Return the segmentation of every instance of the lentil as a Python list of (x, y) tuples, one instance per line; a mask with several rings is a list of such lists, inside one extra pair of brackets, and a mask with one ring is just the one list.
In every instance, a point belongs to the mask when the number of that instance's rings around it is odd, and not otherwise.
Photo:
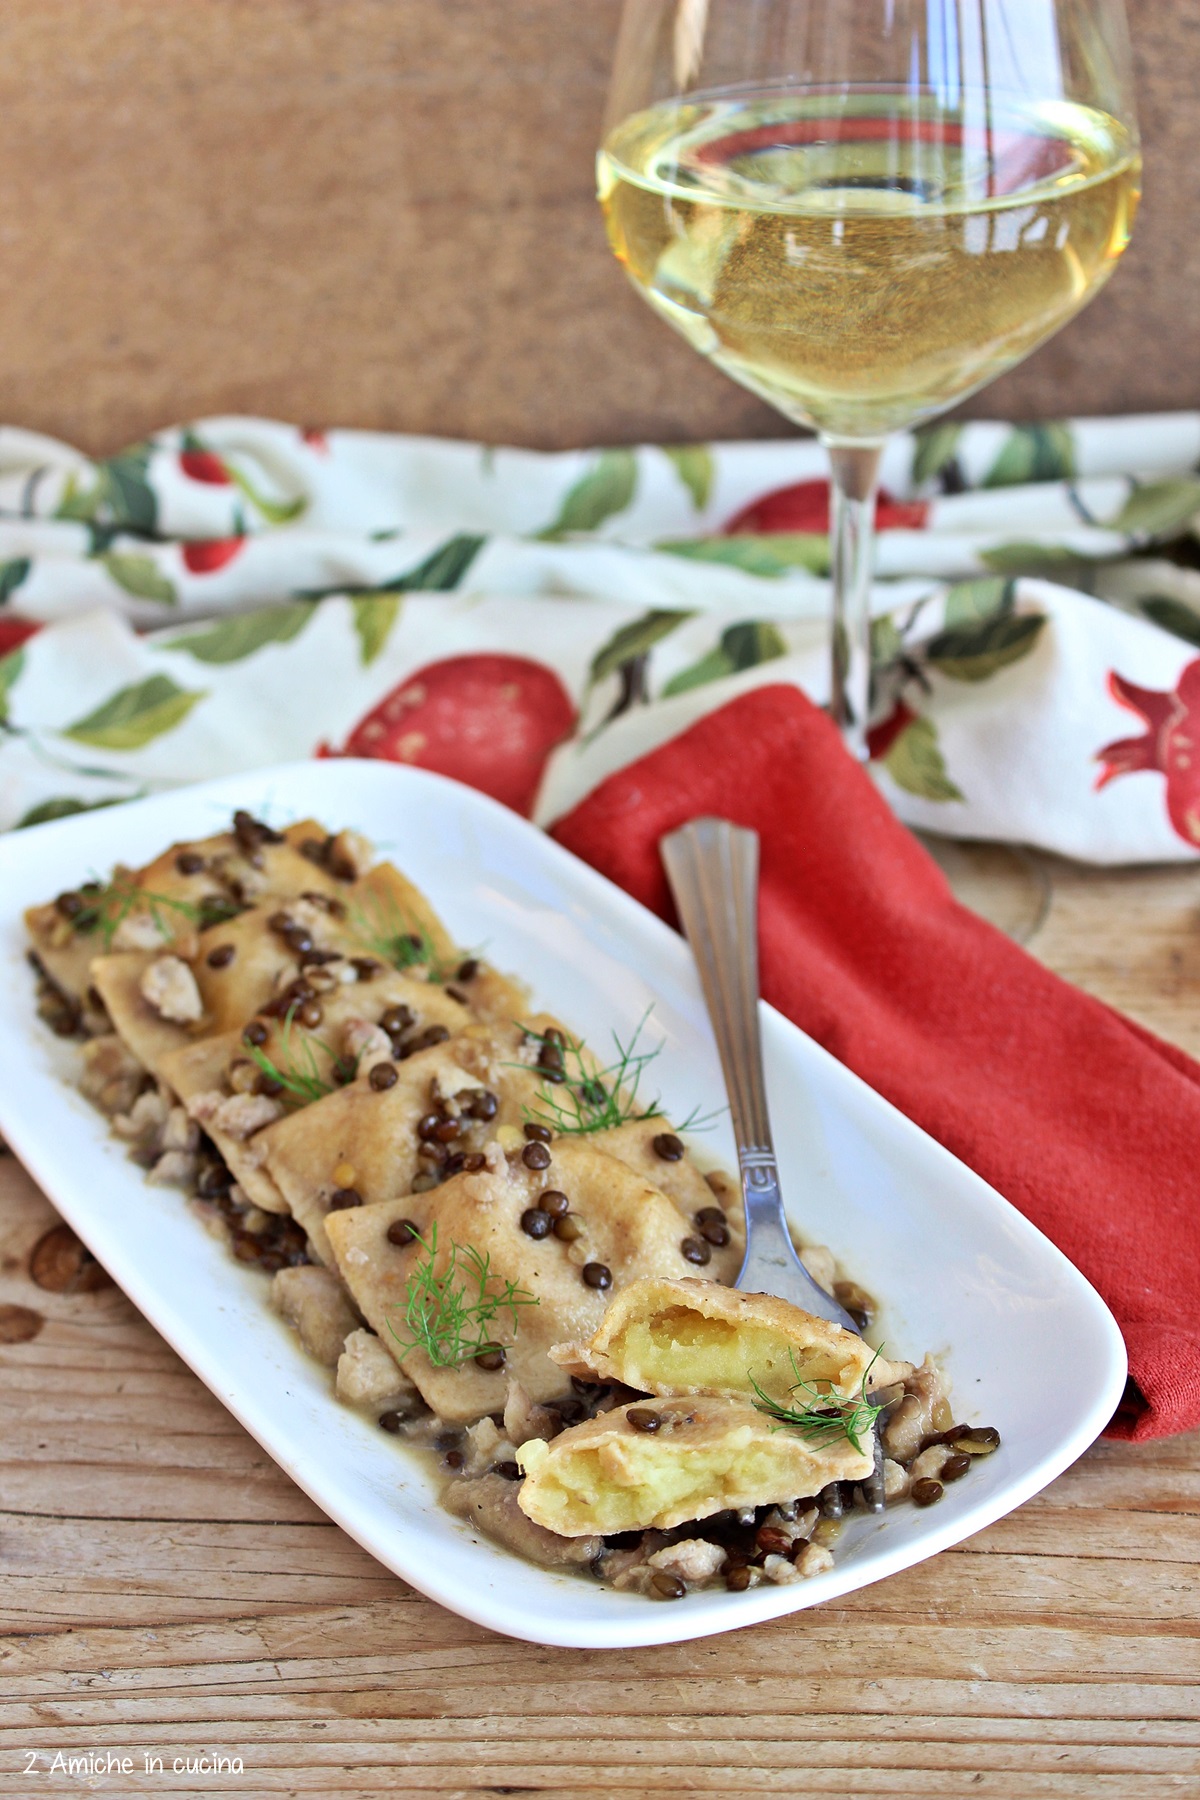
[(514, 1461), (503, 1461), (493, 1465), (493, 1472), (510, 1481), (516, 1481), (522, 1479), (522, 1472), (518, 1464)]
[(253, 1091), (258, 1094), (270, 1097), (274, 1097), (283, 1091), (284, 1083), (262, 1071), (255, 1078)]
[(464, 1466), (465, 1459), (463, 1453), (458, 1450), (451, 1450), (445, 1453), (444, 1460), (445, 1466), (452, 1471), (457, 1471)]
[(722, 1208), (715, 1206), (706, 1206), (698, 1211), (694, 1216), (694, 1222), (699, 1226), (709, 1223), (718, 1224), (727, 1224), (727, 1215)]
[(435, 1141), (445, 1144), (451, 1142), (460, 1135), (462, 1129), (459, 1121), (454, 1118), (447, 1118), (439, 1121), (434, 1134)]
[(739, 1592), (747, 1591), (751, 1584), (751, 1570), (749, 1564), (739, 1563), (732, 1566), (727, 1566), (725, 1572), (725, 1584), (728, 1591)]
[(665, 1571), (656, 1570), (651, 1577), (650, 1585), (656, 1595), (665, 1600), (673, 1600), (685, 1597), (687, 1589), (683, 1580), (676, 1576)]
[(329, 1210), (343, 1210), (361, 1206), (363, 1202), (362, 1197), (354, 1187), (339, 1187), (334, 1190), (330, 1197)]
[(576, 1242), (583, 1234), (583, 1227), (577, 1218), (569, 1213), (554, 1220), (553, 1228), (555, 1236), (562, 1241), (569, 1243)]
[(250, 1021), (243, 1031), (243, 1041), (252, 1046), (260, 1046), (265, 1043), (269, 1035), (269, 1028), (259, 1017)]
[(714, 1221), (706, 1221), (698, 1227), (702, 1238), (709, 1244), (719, 1248), (727, 1246), (730, 1241), (730, 1234), (728, 1226)]
[(550, 1152), (544, 1143), (536, 1141), (527, 1143), (522, 1153), (522, 1161), (528, 1169), (536, 1171), (543, 1170), (549, 1166), (551, 1161)]
[(384, 1031), (390, 1035), (403, 1032), (416, 1023), (416, 1015), (408, 1005), (399, 1004), (391, 1007), (381, 1016), (380, 1023)]
[(429, 1112), (421, 1117), (417, 1126), (417, 1134), (419, 1139), (430, 1140), (434, 1138), (441, 1123), (441, 1115), (436, 1112)]
[(596, 1262), (589, 1262), (582, 1268), (582, 1279), (585, 1285), (591, 1288), (603, 1291), (611, 1287), (613, 1278), (611, 1271), (606, 1265)]
[(314, 1029), (323, 1022), (323, 1010), (319, 1002), (314, 998), (305, 1001), (299, 1007), (297, 1015), (300, 1024), (308, 1029)]
[(552, 1226), (551, 1216), (536, 1206), (522, 1212), (520, 1223), (522, 1231), (533, 1239), (542, 1239), (548, 1235)]
[(421, 1193), (429, 1191), (439, 1184), (440, 1175), (428, 1172), (422, 1172), (415, 1176), (412, 1183), (412, 1193)]
[(466, 1109), (467, 1114), (474, 1120), (486, 1122), (494, 1118), (498, 1110), (498, 1098), (493, 1092), (485, 1090), (473, 1097)]
[(911, 1498), (916, 1505), (926, 1507), (935, 1503), (943, 1497), (944, 1489), (940, 1481), (929, 1478), (923, 1478), (912, 1484)]
[(944, 1463), (940, 1472), (939, 1479), (944, 1483), (959, 1480), (968, 1472), (971, 1466), (971, 1457), (960, 1454), (952, 1454)]
[(566, 1216), (570, 1209), (570, 1203), (567, 1195), (560, 1190), (552, 1189), (545, 1189), (539, 1197), (539, 1207), (554, 1219), (560, 1219)]
[(534, 1142), (547, 1143), (551, 1141), (552, 1133), (546, 1126), (533, 1122), (526, 1122), (523, 1127), (524, 1134), (527, 1141)]
[(684, 1258), (691, 1263), (702, 1266), (708, 1264), (711, 1259), (711, 1250), (708, 1244), (701, 1239), (689, 1236), (684, 1238), (681, 1242), (680, 1249)]
[(379, 1416), (378, 1421), (379, 1426), (385, 1431), (392, 1434), (399, 1433), (403, 1420), (403, 1416), (397, 1409), (386, 1412)]
[(418, 1228), (412, 1220), (404, 1218), (392, 1221), (389, 1225), (386, 1234), (388, 1242), (395, 1246), (401, 1247), (413, 1241), (419, 1235)]
[(484, 1154), (473, 1152), (465, 1155), (462, 1160), (462, 1168), (464, 1172), (474, 1173), (483, 1169), (487, 1163)]
[(497, 1372), (505, 1366), (506, 1360), (506, 1352), (502, 1346), (491, 1346), (486, 1349), (477, 1353), (473, 1359), (480, 1369), (489, 1372)]
[(999, 1447), (1001, 1441), (999, 1432), (992, 1426), (970, 1427), (954, 1436), (951, 1447), (957, 1453), (972, 1456), (990, 1454)]
[(227, 943), (216, 947), (209, 953), (206, 959), (207, 964), (210, 968), (219, 969), (227, 967), (236, 957), (236, 946)]
[(456, 972), (456, 979), (463, 982), (470, 982), (479, 974), (479, 963), (477, 958), (468, 958), (461, 963)]
[(176, 870), (181, 874), (187, 876), (200, 872), (205, 866), (205, 860), (203, 856), (193, 851), (180, 852), (175, 859)]
[(660, 1415), (652, 1410), (643, 1408), (630, 1409), (626, 1416), (629, 1424), (637, 1431), (648, 1434), (653, 1434), (660, 1430), (663, 1422)]
[(79, 893), (72, 891), (65, 891), (57, 896), (55, 903), (55, 908), (60, 915), (69, 920), (76, 918), (84, 910), (85, 904), (83, 897)]
[(685, 1153), (685, 1146), (676, 1134), (668, 1132), (657, 1135), (653, 1140), (653, 1149), (658, 1157), (664, 1161), (675, 1162), (681, 1160)]
[(757, 1549), (763, 1553), (790, 1556), (793, 1550), (793, 1541), (790, 1535), (779, 1526), (763, 1525), (757, 1529), (755, 1541)]
[(368, 1077), (369, 1085), (376, 1091), (384, 1091), (394, 1086), (398, 1078), (394, 1064), (387, 1062), (382, 1062), (375, 1065), (371, 1070)]
[(360, 983), (370, 981), (379, 973), (382, 965), (375, 959), (367, 957), (357, 957), (349, 959)]

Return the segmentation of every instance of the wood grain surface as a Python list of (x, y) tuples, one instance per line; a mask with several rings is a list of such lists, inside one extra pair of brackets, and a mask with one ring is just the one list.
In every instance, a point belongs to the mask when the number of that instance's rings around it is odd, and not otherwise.
[[(0, 13), (0, 417), (107, 453), (154, 427), (217, 412), (263, 413), (313, 425), (351, 424), (540, 446), (787, 434), (779, 416), (697, 358), (633, 293), (608, 252), (595, 202), (593, 165), (621, 0), (202, 0), (7, 0)], [(1146, 152), (1145, 202), (1132, 247), (1108, 290), (1045, 349), (970, 403), (983, 416), (1039, 417), (1193, 406), (1199, 402), (1200, 178), (1200, 11), (1195, 0), (1129, 0)]]
[[(25, 1799), (48, 1793), (471, 1797), (534, 1793), (552, 1800), (601, 1800), (608, 1796), (854, 1796), (856, 1800), (1141, 1800), (1200, 1795), (1200, 1433), (1138, 1448), (1102, 1441), (1043, 1495), (953, 1551), (851, 1597), (786, 1620), (683, 1646), (608, 1653), (547, 1650), (500, 1639), (418, 1597), (366, 1556), (289, 1483), (109, 1283), (52, 1293), (29, 1278), (29, 1253), (56, 1221), (49, 1205), (10, 1156), (0, 1161), (0, 1338), (0, 1364), (0, 1791)], [(1046, 858), (955, 848), (946, 852), (962, 894), (991, 915), (1036, 925), (1030, 948), (1049, 964), (1194, 1051), (1200, 1051), (1195, 999), (1200, 968), (1200, 871), (1094, 872)], [(130, 1755), (134, 1774), (49, 1773), (55, 1755)], [(241, 1775), (171, 1774), (174, 1758), (241, 1757)], [(146, 1754), (163, 1758), (163, 1773), (144, 1773)]]

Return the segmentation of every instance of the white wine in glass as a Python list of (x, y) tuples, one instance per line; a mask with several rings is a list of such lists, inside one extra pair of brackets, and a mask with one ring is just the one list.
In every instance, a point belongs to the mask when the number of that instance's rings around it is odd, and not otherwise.
[(1140, 158), (1129, 92), (1127, 39), (1119, 0), (626, 0), (606, 134), (599, 156), (599, 193), (613, 249), (641, 293), (698, 351), (795, 422), (815, 428), (831, 451), (834, 612), (832, 709), (852, 750), (863, 756), (868, 718), (870, 552), (878, 461), (886, 435), (929, 419), (1015, 364), (1070, 318), (1103, 284), (1128, 241), (1139, 196)]

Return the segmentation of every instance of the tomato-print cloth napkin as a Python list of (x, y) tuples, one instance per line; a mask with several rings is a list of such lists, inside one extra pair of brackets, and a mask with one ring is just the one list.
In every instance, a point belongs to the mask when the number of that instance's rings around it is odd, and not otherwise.
[(660, 836), (692, 817), (716, 813), (761, 833), (761, 960), (764, 995), (918, 1124), (979, 1172), (1057, 1243), (1107, 1300), (1125, 1335), (1134, 1387), (1109, 1428), (1111, 1435), (1149, 1439), (1200, 1425), (1200, 1211), (1196, 1204), (1196, 1146), (1200, 1139), (1200, 1065), (1055, 976), (953, 899), (943, 875), (840, 746), (830, 720), (793, 688), (770, 685), (735, 700), (600, 786), (553, 829), (560, 841), (662, 915), (673, 916), (658, 849)]
[[(171, 430), (98, 464), (47, 438), (0, 429), (0, 822), (22, 825), (178, 783), (326, 750), (388, 756), (458, 775), (549, 824), (602, 781), (747, 689), (788, 681), (821, 703), (827, 686), (827, 498), (822, 451), (811, 440), (547, 454), (351, 431), (316, 433), (269, 421), (229, 418)], [(1195, 857), (1200, 846), (1200, 758), (1192, 718), (1200, 715), (1199, 413), (1028, 427), (942, 424), (892, 443), (885, 454), (875, 609), (874, 777), (903, 820), (945, 833), (1033, 843), (1101, 863)]]

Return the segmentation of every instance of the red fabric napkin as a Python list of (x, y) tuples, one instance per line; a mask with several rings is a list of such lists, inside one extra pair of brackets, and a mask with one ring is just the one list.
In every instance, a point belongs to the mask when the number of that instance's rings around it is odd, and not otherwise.
[(765, 997), (999, 1190), (1058, 1245), (1104, 1296), (1125, 1334), (1133, 1384), (1109, 1431), (1143, 1440), (1200, 1424), (1200, 1064), (1068, 985), (955, 901), (942, 874), (845, 751), (830, 721), (795, 688), (771, 685), (744, 695), (605, 782), (554, 828), (558, 840), (664, 917), (674, 917), (658, 850), (659, 837), (692, 817), (713, 814), (759, 831), (762, 847), (760, 926)]

